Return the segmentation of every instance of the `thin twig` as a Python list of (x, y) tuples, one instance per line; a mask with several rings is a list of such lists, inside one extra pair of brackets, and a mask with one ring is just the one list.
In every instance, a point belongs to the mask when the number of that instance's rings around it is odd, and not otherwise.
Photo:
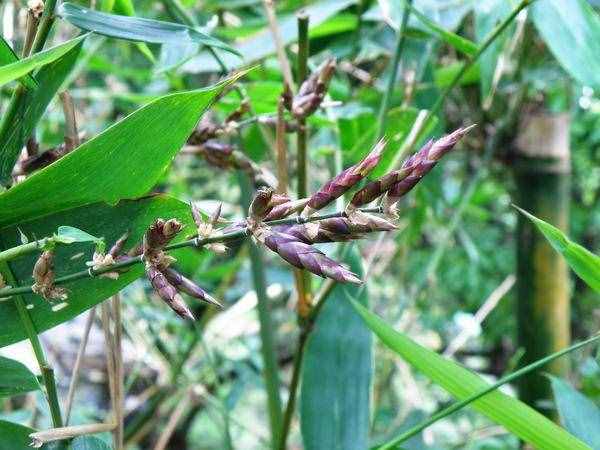
[[(474, 316), (474, 322), (479, 325), (485, 320), (485, 319), (494, 309), (515, 284), (516, 277), (512, 274), (505, 278), (503, 282), (490, 294), (479, 309)], [(445, 357), (452, 357), (468, 340), (472, 335), (472, 328), (464, 328), (449, 344), (443, 354)]]
[(279, 98), (277, 110), (276, 139), (277, 167), (277, 174), (278, 184), (277, 191), (282, 194), (287, 193), (288, 185), (287, 154), (286, 141), (286, 133), (285, 129), (286, 127), (284, 113), (284, 102), (283, 98)]
[(78, 147), (80, 143), (74, 105), (73, 100), (68, 91), (62, 91), (59, 95), (62, 104), (65, 122), (65, 132), (64, 136), (65, 148), (65, 152), (67, 153)]
[(195, 395), (192, 388), (189, 388), (184, 394), (181, 400), (175, 406), (155, 446), (154, 445), (154, 450), (165, 450), (173, 433), (174, 433), (179, 422), (188, 408), (196, 401)]
[(281, 35), (277, 22), (274, 5), (272, 0), (263, 0), (263, 2), (270, 30), (275, 44), (277, 57), (282, 70), (285, 83), (295, 92), (296, 88), (293, 79), (290, 62), (287, 56)]
[(31, 447), (38, 448), (45, 444), (50, 442), (71, 439), (80, 436), (88, 435), (112, 431), (116, 425), (111, 423), (99, 423), (95, 424), (90, 424), (64, 427), (60, 427), (52, 429), (36, 432), (29, 435), (33, 442), (32, 441)]
[[(123, 261), (94, 270), (90, 268), (64, 276), (55, 278), (55, 285), (59, 285), (85, 278), (95, 277), (105, 273), (126, 268), (142, 262), (141, 256), (124, 259)], [(248, 236), (248, 230), (245, 226), (238, 230), (223, 234), (216, 234), (207, 238), (194, 238), (167, 246), (165, 250), (176, 250), (174, 249), (193, 247), (200, 248), (209, 243), (222, 242), (227, 242), (240, 239)], [(302, 224), (326, 219), (347, 216), (346, 211), (339, 211), (337, 212), (307, 217), (296, 217), (276, 220), (265, 222), (265, 225), (271, 225)], [(5, 298), (26, 293), (33, 293), (31, 284), (30, 286), (12, 287), (8, 287), (0, 289), (0, 298)], [(359, 211), (367, 213), (383, 213), (382, 207), (374, 207), (372, 208), (364, 208)], [(39, 247), (33, 244), (26, 253), (33, 251)], [(2, 260), (2, 256), (3, 252), (0, 252), (0, 263)], [(9, 284), (15, 285), (9, 280), (7, 280)]]
[(94, 306), (88, 314), (86, 321), (84, 330), (74, 365), (71, 377), (71, 380), (67, 396), (65, 407), (65, 426), (69, 424), (70, 416), (74, 395), (78, 380), (82, 361), (86, 348), (96, 312), (96, 307)]
[(112, 298), (111, 302), (114, 325), (114, 346), (115, 368), (115, 388), (116, 392), (115, 399), (115, 419), (117, 424), (116, 433), (116, 443), (115, 450), (122, 450), (124, 438), (124, 374), (122, 348), (122, 328), (121, 305), (120, 296), (117, 292)]
[(386, 118), (393, 93), (397, 77), (397, 74), (404, 47), (406, 30), (410, 13), (410, 8), (413, 0), (407, 0), (408, 4), (404, 7), (402, 18), (401, 25), (398, 31), (396, 45), (391, 67), (391, 72), (389, 76), (387, 87), (383, 97), (378, 117), (378, 126), (377, 133), (375, 138), (378, 139), (382, 138), (385, 131), (385, 126)]
[[(113, 419), (116, 419), (117, 390), (116, 383), (116, 370), (114, 346), (114, 338), (111, 329), (111, 310), (108, 298), (101, 305), (102, 326), (104, 334), (106, 351), (107, 373), (111, 403), (111, 410), (113, 414)], [(117, 448), (118, 432), (118, 424), (113, 430), (113, 446)]]

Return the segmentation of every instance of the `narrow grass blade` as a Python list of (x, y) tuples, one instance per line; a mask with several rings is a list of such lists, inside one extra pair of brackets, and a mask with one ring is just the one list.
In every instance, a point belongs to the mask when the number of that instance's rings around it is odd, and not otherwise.
[[(394, 330), (382, 320), (354, 300), (352, 303), (367, 325), (381, 340), (385, 345), (400, 355), (405, 361), (456, 397), (463, 400), (490, 387), (479, 375), (417, 344), (407, 336)], [(588, 446), (528, 406), (516, 399), (498, 391), (494, 391), (472, 402), (472, 407), (527, 442), (538, 448), (546, 450), (591, 450)]]
[[(8, 43), (0, 36), (0, 67), (16, 62), (20, 59), (18, 57)], [(29, 88), (35, 88), (38, 84), (31, 74), (27, 74), (21, 81), (23, 85)]]

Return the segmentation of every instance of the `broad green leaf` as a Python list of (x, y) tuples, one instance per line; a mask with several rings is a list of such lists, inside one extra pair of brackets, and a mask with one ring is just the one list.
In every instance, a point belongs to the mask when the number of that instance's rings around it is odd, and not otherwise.
[(531, 18), (540, 35), (563, 68), (580, 83), (596, 88), (600, 86), (600, 18), (586, 0), (541, 0), (533, 3), (531, 10)]
[[(0, 36), (0, 67), (9, 64), (16, 62), (20, 59), (18, 57), (15, 53), (10, 45)], [(31, 74), (27, 74), (21, 81), (25, 86), (34, 89), (37, 85), (36, 81)]]
[[(370, 414), (370, 389), (372, 374), (372, 342), (371, 333), (349, 303), (348, 297), (354, 297), (360, 292), (359, 301), (366, 306), (368, 302), (366, 289), (361, 287), (338, 284), (331, 293), (316, 322), (314, 330), (308, 341), (303, 363), (300, 399), (300, 416), (303, 441), (305, 450), (333, 449), (354, 450), (365, 450), (368, 446), (368, 438)], [(360, 277), (364, 276), (360, 255), (354, 245), (345, 261), (349, 265), (351, 270)]]
[(15, 113), (11, 116), (6, 114), (0, 130), (0, 183), (10, 179), (11, 173), (20, 152), (26, 141), (31, 135), (36, 125), (44, 113), (49, 103), (63, 84), (75, 66), (82, 49), (83, 42), (81, 42), (65, 54), (53, 62), (41, 68), (36, 75), (39, 86), (35, 89), (25, 91)]
[(41, 389), (38, 381), (34, 374), (30, 372), (28, 368), (21, 363), (15, 360), (3, 357), (0, 357), (0, 398), (24, 393)]
[(69, 450), (111, 450), (112, 447), (107, 444), (103, 441), (96, 437), (92, 436), (81, 436), (74, 439), (69, 446)]
[(60, 242), (67, 244), (78, 242), (96, 242), (100, 240), (100, 238), (94, 236), (78, 228), (70, 226), (66, 226), (62, 225), (64, 226), (59, 226), (57, 231), (56, 236)]
[(562, 231), (525, 211), (519, 208), (516, 208), (535, 224), (556, 251), (562, 254), (573, 271), (587, 284), (596, 291), (600, 293), (600, 257), (592, 253), (580, 245), (570, 240)]
[[(157, 218), (176, 218), (184, 223), (188, 232), (193, 226), (188, 204), (163, 195), (130, 201), (121, 201), (115, 206), (98, 203), (72, 209), (20, 224), (19, 228), (28, 235), (49, 236), (62, 224), (85, 230), (94, 235), (103, 236), (109, 247), (129, 229), (131, 234), (125, 245), (125, 250), (129, 250), (141, 241), (143, 234), (149, 225)], [(23, 296), (27, 304), (33, 305), (29, 311), (37, 331), (42, 332), (72, 318), (114, 294), (143, 274), (143, 267), (140, 263), (120, 275), (118, 281), (103, 277), (87, 278), (62, 285), (68, 290), (69, 297), (64, 305), (49, 302), (34, 294), (28, 294)], [(87, 243), (74, 243), (68, 246), (58, 246), (55, 251), (55, 266), (58, 277), (88, 269), (84, 262), (91, 260), (94, 248)], [(0, 301), (0, 347), (26, 338), (12, 299)], [(10, 267), (20, 286), (32, 284), (31, 271), (38, 254), (31, 254), (10, 262)], [(18, 244), (19, 239), (17, 227), (8, 227), (0, 231), (0, 247), (7, 248)], [(183, 240), (186, 233), (185, 229), (178, 239)], [(80, 257), (73, 259), (72, 256), (83, 253)], [(185, 249), (181, 252), (194, 252), (194, 250)], [(171, 314), (170, 310), (165, 309), (165, 314)]]
[(237, 50), (219, 40), (188, 26), (180, 24), (149, 19), (112, 14), (91, 10), (68, 2), (61, 4), (58, 10), (58, 15), (81, 29), (116, 38), (140, 42), (163, 44), (168, 43), (182, 43), (191, 42), (217, 48), (240, 56)]
[(0, 450), (31, 450), (29, 434), (33, 433), (35, 430), (25, 426), (11, 422), (0, 420)]
[[(226, 54), (221, 56), (226, 66), (230, 69), (235, 69), (245, 64), (254, 62), (269, 56), (275, 53), (275, 44), (269, 29), (266, 26), (263, 30), (235, 46), (236, 50), (244, 57), (243, 61)], [(312, 4), (302, 10), (309, 16), (311, 30), (340, 11), (355, 3), (357, 0), (329, 0), (329, 1)], [(220, 67), (213, 56), (205, 52), (188, 61), (182, 68), (186, 71), (192, 73), (202, 73), (220, 71)], [(295, 15), (289, 15), (278, 19), (278, 23), (283, 42), (286, 46), (297, 40), (297, 20)]]
[(14, 80), (18, 79), (36, 69), (52, 62), (64, 55), (85, 39), (86, 35), (82, 35), (57, 46), (7, 65), (0, 66), (0, 86)]
[(558, 411), (560, 416), (561, 422), (572, 434), (588, 444), (595, 450), (600, 449), (600, 409), (595, 403), (572, 387), (562, 379), (551, 376), (551, 382)]
[(457, 50), (469, 56), (475, 54), (478, 49), (477, 45), (471, 41), (456, 34), (451, 31), (447, 30), (434, 22), (416, 8), (411, 6), (406, 0), (402, 0), (406, 6), (411, 8), (411, 13), (420, 20), (423, 25), (431, 32), (439, 36), (443, 40)]
[(145, 194), (153, 187), (184, 143), (203, 113), (225, 86), (233, 82), (235, 78), (231, 78), (210, 88), (164, 96), (139, 109), (46, 168), (32, 175), (26, 180), (0, 195), (0, 210), (4, 211), (0, 219), (0, 227), (81, 205), (103, 201), (113, 204), (124, 198), (136, 198)]
[[(369, 327), (387, 347), (395, 352), (416, 369), (457, 398), (462, 400), (486, 389), (490, 385), (478, 375), (454, 362), (441, 356), (436, 353), (421, 346), (405, 335), (393, 329), (380, 318), (353, 300), (353, 305)], [(591, 450), (588, 446), (522, 402), (499, 391), (494, 391), (470, 404), (473, 408), (535, 447), (546, 450)]]

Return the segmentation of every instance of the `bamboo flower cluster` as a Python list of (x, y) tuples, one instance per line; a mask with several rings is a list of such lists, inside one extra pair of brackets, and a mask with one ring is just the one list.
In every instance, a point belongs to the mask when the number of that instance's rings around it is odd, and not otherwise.
[(164, 252), (164, 247), (182, 230), (182, 224), (174, 219), (157, 219), (149, 228), (144, 235), (142, 247), (143, 251), (142, 256), (145, 266), (146, 275), (155, 291), (163, 301), (181, 317), (195, 321), (194, 315), (181, 296), (180, 291), (193, 297), (215, 306), (222, 307), (220, 303), (194, 282), (170, 267), (175, 260)]
[[(330, 278), (340, 282), (361, 283), (360, 279), (341, 264), (328, 257), (312, 245), (318, 243), (337, 242), (360, 239), (370, 232), (391, 231), (398, 227), (391, 221), (397, 217), (393, 209), (401, 197), (408, 193), (466, 133), (471, 127), (459, 129), (435, 141), (431, 140), (402, 164), (401, 168), (368, 183), (354, 195), (346, 208), (344, 216), (326, 218), (312, 222), (306, 219), (349, 191), (365, 178), (379, 163), (386, 142), (380, 140), (362, 161), (346, 169), (326, 183), (308, 199), (292, 200), (286, 195), (275, 194), (272, 189), (263, 188), (258, 191), (251, 205), (246, 225), (254, 238), (290, 264), (325, 278)], [(383, 198), (385, 216), (381, 217), (358, 210), (360, 206), (370, 203), (379, 198)], [(270, 226), (263, 222), (283, 218), (300, 210), (299, 223)]]

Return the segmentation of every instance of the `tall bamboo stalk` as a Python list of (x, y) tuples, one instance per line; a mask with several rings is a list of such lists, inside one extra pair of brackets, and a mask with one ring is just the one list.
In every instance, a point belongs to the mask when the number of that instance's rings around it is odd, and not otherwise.
[[(517, 291), (518, 343), (525, 351), (521, 364), (526, 365), (569, 345), (570, 339), (570, 306), (568, 270), (564, 258), (554, 251), (546, 240), (524, 216), (518, 214), (517, 243)], [(552, 115), (536, 112), (526, 117), (516, 142), (517, 156), (515, 171), (517, 190), (516, 203), (538, 217), (566, 231), (568, 225), (569, 207), (570, 162), (569, 141), (569, 118), (567, 114)], [(520, 398), (549, 416), (553, 412), (547, 409), (543, 401), (553, 398), (548, 379), (538, 371), (521, 379), (519, 385)], [(568, 369), (568, 360), (560, 359), (547, 366), (546, 371), (559, 376), (565, 375)]]

